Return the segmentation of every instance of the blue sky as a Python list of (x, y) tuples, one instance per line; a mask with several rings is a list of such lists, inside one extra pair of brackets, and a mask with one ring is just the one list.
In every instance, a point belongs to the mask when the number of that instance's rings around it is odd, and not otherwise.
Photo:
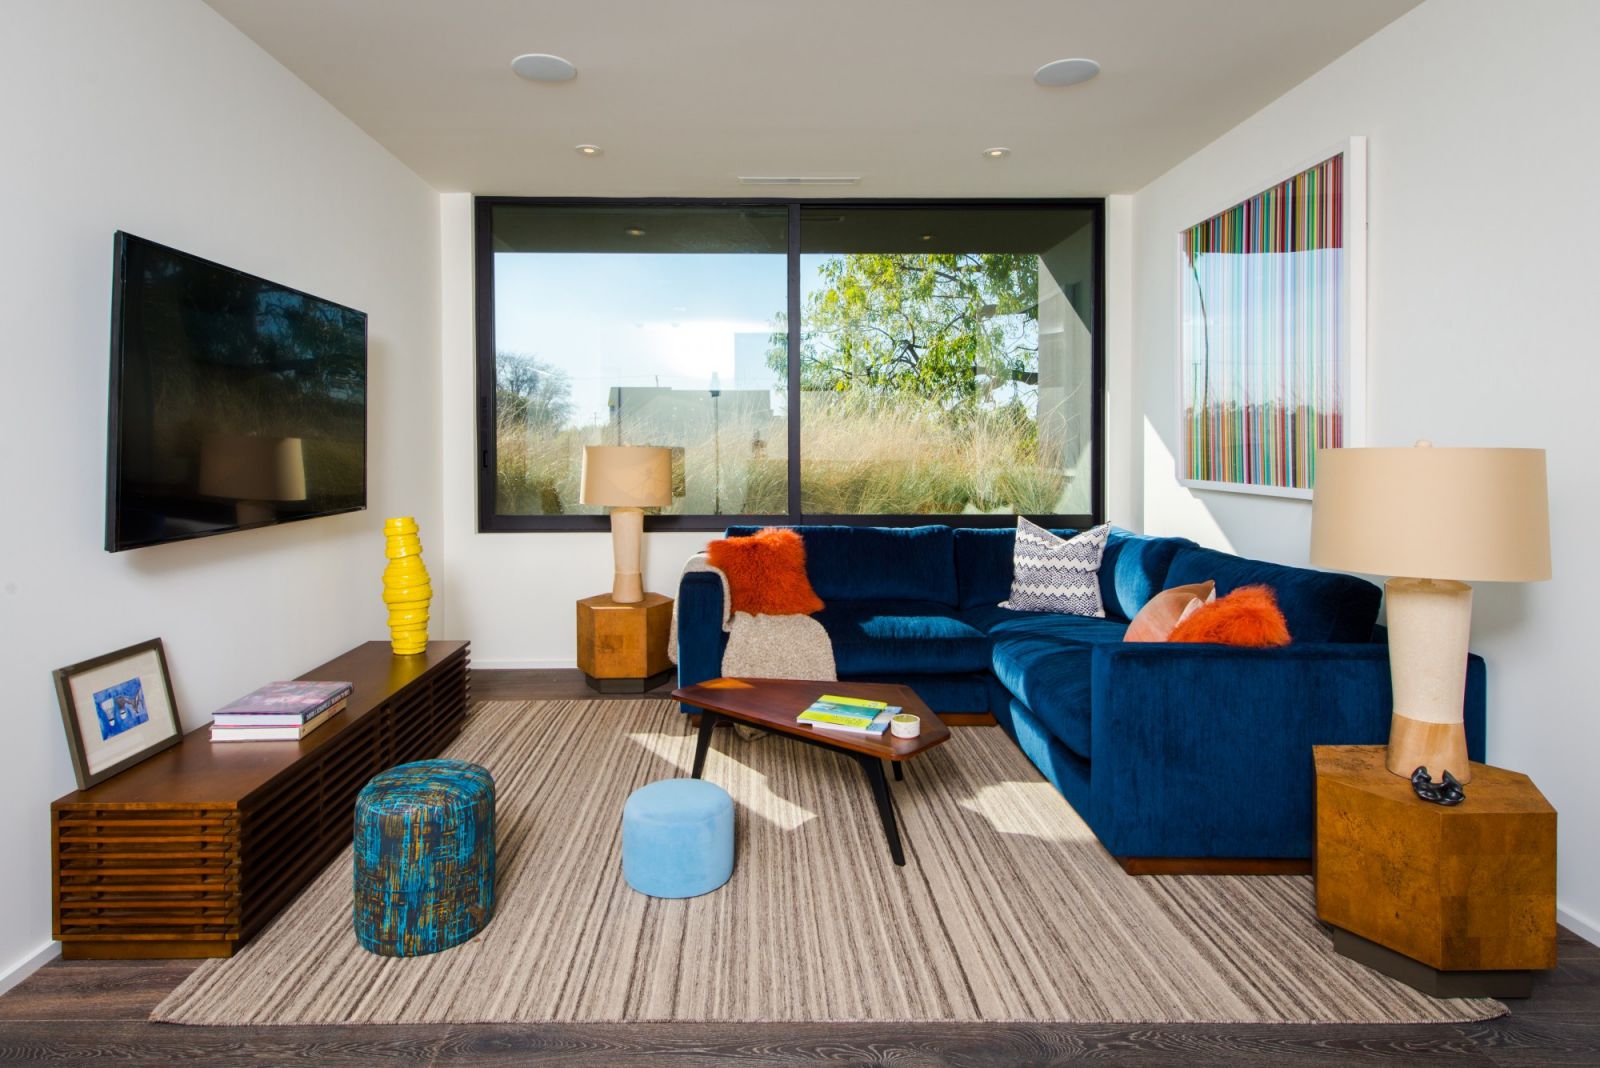
[[(786, 306), (786, 257), (781, 254), (730, 254), (502, 253), (495, 256), (496, 347), (500, 351), (526, 354), (564, 370), (571, 379), (575, 426), (604, 421), (611, 386), (659, 386), (687, 389), (708, 389), (714, 371), (724, 388), (770, 388), (777, 383), (769, 373), (760, 381), (735, 380), (735, 339), (738, 334), (771, 334), (775, 318)], [(803, 293), (816, 285), (815, 258), (804, 258)]]

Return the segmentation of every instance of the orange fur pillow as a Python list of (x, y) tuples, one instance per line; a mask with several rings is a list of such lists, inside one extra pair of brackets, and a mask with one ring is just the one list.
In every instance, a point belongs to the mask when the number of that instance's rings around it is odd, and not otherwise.
[(1270, 587), (1257, 585), (1241, 587), (1231, 593), (1195, 610), (1174, 629), (1168, 640), (1172, 642), (1211, 643), (1250, 647), (1269, 647), (1287, 645), (1292, 641), (1285, 620)]
[(798, 533), (790, 529), (766, 528), (753, 535), (712, 541), (707, 547), (708, 563), (723, 572), (728, 580), (732, 611), (776, 615), (811, 614), (825, 607), (811, 586), (806, 572), (804, 542)]

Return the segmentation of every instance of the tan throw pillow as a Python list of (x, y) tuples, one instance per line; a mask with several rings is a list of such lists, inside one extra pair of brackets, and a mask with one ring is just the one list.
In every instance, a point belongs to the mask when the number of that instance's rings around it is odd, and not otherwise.
[(1139, 610), (1125, 633), (1124, 642), (1165, 642), (1180, 622), (1204, 604), (1215, 599), (1214, 582), (1208, 581), (1175, 587), (1157, 593)]

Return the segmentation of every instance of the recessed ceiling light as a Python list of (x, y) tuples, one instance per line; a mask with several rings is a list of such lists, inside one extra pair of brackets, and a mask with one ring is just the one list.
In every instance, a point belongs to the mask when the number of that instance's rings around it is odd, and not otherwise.
[(1003, 147), (992, 147), (984, 150), (982, 154), (985, 158), (994, 159), (998, 159), (1006, 157), (1010, 155), (1010, 149)]
[(593, 144), (581, 144), (574, 147), (580, 155), (587, 156), (597, 156), (601, 154), (603, 150), (598, 146)]
[(624, 230), (625, 235), (636, 237), (644, 236), (646, 232), (645, 230), (639, 227), (629, 227)]
[(934, 235), (930, 233), (925, 233), (921, 235), (921, 241), (931, 241)]
[(530, 53), (516, 56), (511, 64), (512, 70), (518, 75), (530, 81), (550, 83), (564, 82), (573, 79), (577, 73), (575, 66), (569, 61), (556, 55), (537, 53)]
[(1050, 87), (1062, 87), (1078, 84), (1094, 78), (1100, 71), (1100, 66), (1095, 60), (1084, 58), (1069, 58), (1046, 63), (1035, 71), (1033, 78), (1038, 85)]

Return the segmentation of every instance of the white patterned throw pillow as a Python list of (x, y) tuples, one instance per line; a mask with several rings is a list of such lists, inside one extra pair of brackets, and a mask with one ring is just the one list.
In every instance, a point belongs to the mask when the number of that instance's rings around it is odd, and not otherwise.
[(1019, 516), (1014, 552), (1014, 573), (1009, 599), (1000, 603), (1000, 607), (1019, 611), (1056, 613), (1103, 618), (1105, 613), (1099, 589), (1098, 574), (1110, 529), (1108, 524), (1102, 524), (1068, 539), (1064, 539)]

